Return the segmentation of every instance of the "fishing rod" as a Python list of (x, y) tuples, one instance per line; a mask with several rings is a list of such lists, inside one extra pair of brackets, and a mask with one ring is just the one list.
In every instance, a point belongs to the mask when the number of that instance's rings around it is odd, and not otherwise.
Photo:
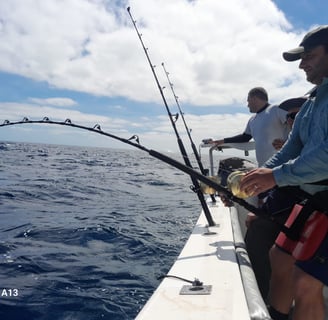
[(181, 109), (180, 104), (178, 100), (178, 97), (175, 92), (173, 87), (173, 83), (171, 81), (169, 77), (169, 73), (166, 69), (164, 65), (164, 63), (162, 63), (162, 66), (167, 79), (171, 89), (173, 95), (181, 117), (183, 121), (184, 125), (185, 128), (189, 138), (191, 145), (193, 151), (199, 167), (202, 174), (205, 174), (206, 172), (204, 168), (200, 158), (196, 147), (191, 136), (191, 129), (189, 129), (185, 120), (184, 115), (184, 114)]
[[(207, 175), (207, 173), (202, 164), (200, 156), (191, 136), (191, 129), (189, 129), (185, 120), (184, 115), (184, 114), (181, 109), (180, 104), (178, 100), (178, 97), (175, 92), (173, 87), (173, 83), (171, 81), (169, 77), (169, 73), (166, 69), (163, 61), (162, 66), (165, 74), (169, 84), (177, 106), (179, 111), (179, 113), (183, 121), (184, 125), (186, 131), (191, 144), (192, 149), (194, 154), (200, 170), (203, 175)], [(213, 202), (216, 202), (215, 197), (212, 193), (211, 195), (210, 195)]]
[(94, 125), (93, 127), (89, 127), (72, 123), (71, 119), (67, 119), (64, 121), (53, 121), (46, 117), (41, 120), (29, 120), (26, 116), (20, 121), (16, 121), (12, 122), (6, 119), (3, 124), (0, 124), (0, 127), (4, 127), (9, 126), (25, 124), (39, 124), (56, 125), (67, 126), (85, 130), (115, 139), (129, 145), (148, 153), (151, 156), (170, 165), (183, 172), (191, 176), (194, 180), (198, 180), (220, 192), (227, 196), (228, 199), (239, 204), (248, 210), (258, 215), (264, 215), (265, 213), (263, 210), (252, 205), (243, 199), (236, 197), (226, 188), (217, 183), (206, 176), (193, 169), (193, 168), (178, 161), (166, 155), (154, 150), (146, 148), (145, 146), (141, 145), (138, 136), (134, 135), (127, 139), (120, 137), (102, 130), (99, 124)]
[[(177, 140), (180, 151), (185, 163), (188, 167), (192, 168), (192, 166), (183, 143), (180, 137), (176, 127), (175, 122), (169, 108), (162, 89), (155, 71), (155, 69), (151, 61), (146, 48), (142, 39), (142, 36), (137, 27), (136, 22), (132, 16), (130, 10), (130, 6), (127, 9), (129, 15), (137, 34), (145, 54), (153, 75), (161, 96), (164, 104), (172, 126), (174, 130)], [(214, 226), (215, 224), (212, 217), (206, 202), (203, 193), (202, 194), (198, 180), (192, 175), (190, 175), (193, 185), (191, 188), (197, 195), (203, 209), (205, 215), (210, 226)]]

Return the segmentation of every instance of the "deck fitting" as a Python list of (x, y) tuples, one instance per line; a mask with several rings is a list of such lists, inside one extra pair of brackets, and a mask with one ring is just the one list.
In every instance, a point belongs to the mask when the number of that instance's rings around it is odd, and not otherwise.
[(212, 290), (212, 285), (203, 285), (199, 286), (191, 285), (185, 285), (181, 288), (180, 293), (180, 295), (210, 295)]

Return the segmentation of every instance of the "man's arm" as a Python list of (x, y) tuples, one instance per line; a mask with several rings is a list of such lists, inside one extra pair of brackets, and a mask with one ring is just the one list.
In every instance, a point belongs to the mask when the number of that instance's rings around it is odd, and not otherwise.
[(244, 143), (250, 141), (252, 138), (252, 136), (246, 133), (245, 133), (234, 136), (218, 140), (212, 140), (210, 143), (214, 144), (219, 145), (226, 143)]

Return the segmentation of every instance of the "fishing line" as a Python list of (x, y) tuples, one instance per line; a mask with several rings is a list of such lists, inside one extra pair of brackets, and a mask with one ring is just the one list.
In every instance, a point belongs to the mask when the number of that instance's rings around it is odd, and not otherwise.
[[(167, 79), (171, 89), (171, 91), (173, 95), (181, 117), (183, 121), (185, 129), (187, 133), (194, 154), (200, 170), (203, 175), (208, 175), (208, 172), (204, 169), (200, 156), (191, 136), (191, 132), (192, 130), (188, 127), (184, 117), (184, 113), (182, 111), (180, 104), (178, 100), (178, 96), (177, 96), (173, 87), (173, 84), (170, 79), (169, 74), (164, 65), (162, 62), (162, 66)], [(215, 197), (212, 193), (210, 196), (211, 196), (212, 202), (216, 202)]]
[[(169, 108), (162, 89), (155, 71), (155, 68), (151, 61), (148, 53), (148, 49), (146, 48), (142, 39), (142, 36), (137, 27), (136, 22), (132, 16), (130, 10), (130, 6), (127, 9), (129, 15), (137, 34), (145, 54), (153, 75), (161, 96), (164, 104), (172, 126), (174, 130), (177, 140), (180, 151), (185, 163), (188, 167), (192, 168), (192, 166), (183, 143), (180, 137), (176, 127), (175, 122)], [(201, 191), (200, 185), (197, 179), (192, 175), (190, 175), (193, 185), (191, 188), (197, 195), (202, 207), (207, 220), (210, 226), (214, 226), (215, 224), (209, 210), (203, 194)]]

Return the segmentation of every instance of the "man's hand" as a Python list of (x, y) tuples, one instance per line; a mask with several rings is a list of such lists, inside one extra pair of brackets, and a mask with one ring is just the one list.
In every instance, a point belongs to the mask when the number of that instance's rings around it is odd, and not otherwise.
[(273, 188), (276, 184), (272, 171), (272, 169), (264, 168), (258, 168), (247, 173), (242, 179), (240, 185), (240, 189), (242, 192), (246, 192), (248, 194), (252, 194), (252, 196), (254, 196)]
[(209, 144), (216, 145), (220, 145), (224, 144), (224, 139), (219, 139), (221, 140), (212, 140), (208, 142)]
[(284, 144), (285, 142), (285, 140), (281, 139), (274, 139), (272, 143), (273, 147), (277, 150), (280, 150)]

